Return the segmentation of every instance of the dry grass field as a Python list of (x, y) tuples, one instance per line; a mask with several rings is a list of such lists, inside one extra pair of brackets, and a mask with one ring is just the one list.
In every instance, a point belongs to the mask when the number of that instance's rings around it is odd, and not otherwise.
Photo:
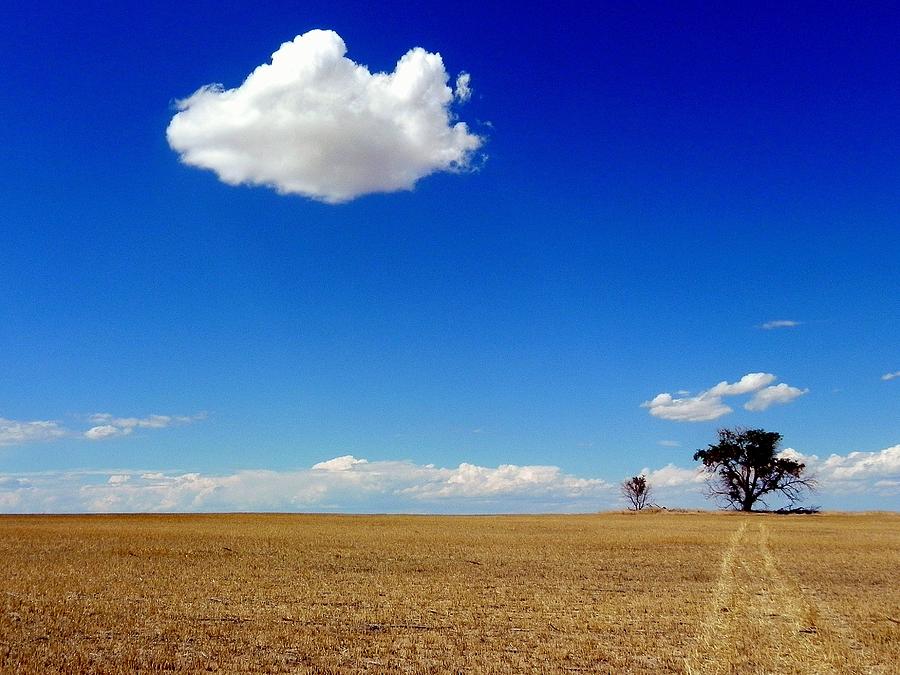
[(0, 669), (5, 672), (128, 672), (158, 670), (239, 672), (566, 673), (897, 673), (900, 660), (900, 516), (890, 514), (793, 516), (663, 513), (514, 517), (312, 516), (298, 515), (64, 516), (0, 516)]

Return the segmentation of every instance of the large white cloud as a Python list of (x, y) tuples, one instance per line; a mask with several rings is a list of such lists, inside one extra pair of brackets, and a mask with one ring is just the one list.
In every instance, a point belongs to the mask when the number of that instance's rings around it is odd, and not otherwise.
[(722, 400), (727, 396), (735, 396), (754, 393), (753, 397), (744, 405), (745, 409), (752, 411), (764, 410), (774, 404), (782, 404), (787, 403), (808, 392), (783, 383), (776, 385), (768, 386), (777, 379), (774, 374), (758, 372), (744, 375), (739, 381), (732, 383), (722, 381), (695, 396), (684, 395), (680, 392), (678, 397), (666, 392), (656, 395), (653, 399), (643, 402), (641, 406), (649, 409), (650, 414), (659, 418), (676, 421), (697, 422), (716, 420), (734, 410)]
[(214, 171), (224, 183), (264, 185), (283, 193), (299, 194), (330, 203), (347, 201), (364, 194), (411, 189), (418, 179), (438, 171), (461, 171), (470, 167), (473, 154), (484, 142), (462, 122), (455, 122), (450, 107), (455, 99), (462, 102), (471, 97), (471, 77), (465, 72), (457, 78), (455, 96), (440, 54), (414, 48), (401, 57), (392, 73), (375, 73), (345, 57), (346, 45), (336, 32), (315, 29), (283, 44), (272, 56), (271, 62), (257, 67), (238, 88), (225, 90), (221, 85), (206, 85), (182, 101), (167, 130), (168, 142), (186, 164)]
[(789, 447), (781, 454), (805, 463), (823, 488), (838, 491), (864, 491), (876, 488), (887, 488), (896, 494), (900, 494), (900, 444), (879, 450), (867, 452), (855, 451), (844, 455), (832, 454), (824, 460), (814, 454), (804, 454)]

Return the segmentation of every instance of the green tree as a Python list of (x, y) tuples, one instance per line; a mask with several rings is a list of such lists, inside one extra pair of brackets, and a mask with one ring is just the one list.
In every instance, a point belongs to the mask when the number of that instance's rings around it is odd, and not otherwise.
[(778, 457), (777, 448), (782, 439), (781, 434), (760, 429), (736, 429), (719, 429), (717, 443), (694, 453), (694, 461), (700, 460), (710, 475), (708, 482), (708, 496), (723, 501), (734, 510), (751, 511), (757, 502), (766, 503), (763, 498), (770, 494), (781, 494), (792, 504), (800, 500), (805, 490), (812, 489), (815, 485), (814, 480), (804, 475), (805, 465), (787, 457)]

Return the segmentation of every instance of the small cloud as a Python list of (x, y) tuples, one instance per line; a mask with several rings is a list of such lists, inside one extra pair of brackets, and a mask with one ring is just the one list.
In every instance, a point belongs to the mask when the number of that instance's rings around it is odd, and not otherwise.
[(652, 399), (642, 403), (641, 407), (648, 408), (651, 415), (664, 419), (675, 421), (693, 422), (712, 421), (729, 413), (734, 410), (722, 401), (724, 397), (742, 395), (755, 392), (754, 397), (744, 406), (746, 410), (756, 411), (763, 410), (775, 403), (786, 403), (808, 392), (783, 384), (768, 386), (778, 378), (770, 373), (757, 372), (745, 375), (739, 381), (732, 383), (722, 381), (695, 396), (677, 398), (666, 392), (659, 394)]
[(455, 95), (456, 99), (463, 103), (468, 101), (471, 97), (472, 91), (470, 84), (471, 78), (470, 74), (466, 72), (462, 72), (457, 76), (455, 90)]
[(448, 85), (449, 77), (440, 55), (417, 47), (402, 55), (392, 73), (376, 73), (346, 57), (347, 48), (341, 37), (331, 30), (312, 30), (281, 45), (269, 62), (258, 66), (239, 87), (227, 90), (216, 84), (204, 86), (180, 102), (167, 130), (167, 140), (184, 164), (214, 171), (222, 182), (231, 185), (248, 184), (270, 187), (282, 194), (298, 194), (331, 204), (349, 201), (362, 195), (412, 189), (418, 180), (435, 172), (469, 171), (475, 153), (485, 140), (470, 132), (465, 122), (453, 122), (452, 102), (463, 102), (471, 96), (471, 79), (468, 73), (458, 75), (455, 93)]
[(680, 441), (670, 440), (659, 440), (658, 444), (665, 447), (680, 447), (681, 445)]
[(97, 425), (84, 432), (84, 437), (93, 440), (100, 440), (129, 435), (136, 429), (160, 429), (172, 426), (189, 424), (195, 421), (205, 419), (205, 412), (192, 416), (179, 415), (175, 416), (154, 414), (143, 418), (133, 417), (117, 417), (107, 413), (96, 413), (88, 417), (89, 421)]
[(131, 476), (126, 474), (115, 474), (109, 476), (107, 483), (111, 485), (120, 485), (128, 482), (131, 478)]
[(886, 373), (879, 378), (883, 381), (889, 381), (900, 377), (900, 371)]
[(798, 326), (802, 324), (802, 322), (791, 320), (774, 320), (763, 323), (759, 326), (761, 329), (768, 330), (783, 328), (789, 328)]
[(803, 395), (810, 391), (807, 389), (801, 389), (783, 383), (773, 386), (767, 387), (755, 393), (751, 400), (744, 404), (744, 409), (751, 411), (763, 411), (775, 404), (786, 404)]
[(132, 432), (132, 428), (121, 428), (107, 424), (95, 426), (84, 432), (84, 436), (91, 440), (99, 440), (119, 436), (127, 435)]

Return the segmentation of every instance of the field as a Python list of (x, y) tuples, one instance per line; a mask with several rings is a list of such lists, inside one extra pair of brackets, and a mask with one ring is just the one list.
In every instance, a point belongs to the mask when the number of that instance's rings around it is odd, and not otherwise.
[(545, 673), (549, 672), (646, 673), (898, 673), (900, 660), (900, 516), (889, 514), (791, 516), (661, 512), (572, 516), (447, 517), (290, 515), (0, 516), (0, 670), (7, 672), (128, 672), (152, 670), (243, 672)]

